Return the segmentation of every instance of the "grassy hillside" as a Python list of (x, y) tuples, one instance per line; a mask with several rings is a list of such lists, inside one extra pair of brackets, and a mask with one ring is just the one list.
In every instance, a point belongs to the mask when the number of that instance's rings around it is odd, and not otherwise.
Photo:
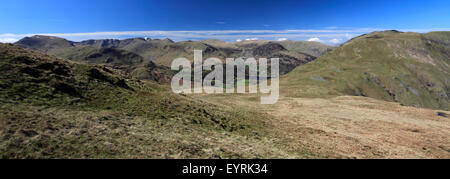
[(94, 66), (88, 64), (68, 61), (40, 53), (23, 49), (10, 44), (0, 44), (0, 68), (2, 72), (0, 79), (0, 158), (232, 158), (241, 157), (245, 158), (264, 157), (305, 157), (301, 152), (285, 152), (285, 146), (278, 139), (267, 132), (271, 124), (263, 121), (266, 117), (261, 114), (246, 110), (219, 106), (184, 96), (175, 95), (165, 86), (161, 86), (152, 82), (144, 82), (134, 79), (129, 79), (122, 71), (99, 65)]
[(403, 33), (395, 31), (386, 31), (368, 34), (355, 38), (333, 51), (308, 64), (299, 67), (281, 79), (280, 89), (284, 95), (295, 97), (329, 97), (341, 95), (348, 95), (365, 96), (383, 100), (399, 102), (404, 105), (450, 110), (450, 32), (434, 32), (425, 34), (411, 33)]

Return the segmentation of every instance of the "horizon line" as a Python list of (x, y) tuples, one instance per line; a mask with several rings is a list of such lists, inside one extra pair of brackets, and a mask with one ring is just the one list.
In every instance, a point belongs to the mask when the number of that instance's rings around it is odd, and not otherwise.
[(357, 36), (368, 33), (377, 31), (396, 30), (403, 32), (411, 32), (422, 33), (436, 31), (450, 31), (450, 28), (415, 29), (391, 29), (369, 28), (349, 28), (347, 29), (297, 29), (275, 30), (161, 30), (139, 31), (115, 31), (93, 32), (69, 33), (30, 33), (20, 34), (8, 33), (0, 34), (0, 42), (5, 43), (13, 43), (25, 37), (29, 37), (37, 35), (51, 36), (63, 38), (73, 41), (79, 41), (97, 39), (122, 39), (142, 37), (147, 37), (153, 39), (161, 39), (168, 38), (177, 41), (200, 40), (215, 39), (227, 42), (236, 42), (248, 40), (264, 40), (281, 41), (285, 40), (300, 41), (315, 41), (327, 44), (337, 45)]

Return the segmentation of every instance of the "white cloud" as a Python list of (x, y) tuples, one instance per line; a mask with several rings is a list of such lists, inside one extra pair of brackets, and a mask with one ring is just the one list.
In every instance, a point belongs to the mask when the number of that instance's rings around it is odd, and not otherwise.
[(13, 43), (18, 41), (20, 39), (12, 38), (0, 38), (0, 42), (3, 43)]
[(343, 39), (339, 39), (335, 38), (328, 41), (333, 44), (337, 44), (343, 41), (341, 40)]
[(77, 33), (54, 33), (32, 34), (0, 34), (0, 39), (5, 39), (1, 41), (14, 42), (22, 38), (37, 35), (43, 35), (59, 37), (74, 41), (79, 41), (91, 39), (120, 39), (138, 37), (147, 37), (153, 39), (169, 38), (175, 41), (217, 39), (227, 41), (236, 41), (236, 39), (241, 41), (246, 40), (271, 40), (276, 39), (280, 41), (288, 40), (302, 40), (310, 38), (310, 41), (320, 41), (327, 44), (330, 39), (347, 39), (347, 36), (353, 36), (360, 35), (360, 33), (342, 33), (337, 30), (336, 31), (324, 30), (221, 30), (215, 30), (211, 31), (132, 31), (110, 32), (99, 32)]
[(306, 41), (315, 42), (321, 42), (323, 41), (319, 39), (321, 38), (314, 37), (309, 39)]
[(241, 42), (242, 40), (241, 39), (237, 39), (236, 42)]
[(346, 35), (345, 33), (345, 38), (350, 39), (353, 37), (353, 36), (347, 33)]
[(345, 33), (365, 33), (374, 31), (376, 29), (357, 29), (353, 30), (222, 30), (200, 31), (132, 31), (110, 32), (98, 32), (76, 33), (52, 33), (30, 34), (0, 34), (0, 37), (6, 36), (11, 37), (20, 37), (38, 35), (43, 35), (65, 37), (93, 36), (131, 36), (135, 35), (142, 36), (184, 36), (188, 35), (196, 37), (197, 36), (222, 35), (232, 35), (236, 36), (240, 33), (242, 36), (246, 36), (252, 35), (257, 36), (257, 34), (270, 35), (274, 35), (283, 36), (284, 34), (292, 36), (309, 36), (309, 34), (314, 33), (318, 35), (337, 35), (335, 34), (345, 35)]

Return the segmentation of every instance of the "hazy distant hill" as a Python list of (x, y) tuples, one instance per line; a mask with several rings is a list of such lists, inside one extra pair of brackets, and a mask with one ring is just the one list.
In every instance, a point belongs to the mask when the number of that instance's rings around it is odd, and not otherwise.
[(383, 100), (400, 102), (405, 105), (450, 110), (450, 32), (433, 32), (424, 34), (414, 33), (403, 33), (395, 31), (385, 31), (383, 32), (375, 32), (357, 37), (351, 40), (335, 50), (306, 65), (301, 66), (285, 76), (282, 80), (280, 89), (287, 95), (291, 96), (314, 97), (321, 97), (343, 95), (349, 95), (366, 96)]

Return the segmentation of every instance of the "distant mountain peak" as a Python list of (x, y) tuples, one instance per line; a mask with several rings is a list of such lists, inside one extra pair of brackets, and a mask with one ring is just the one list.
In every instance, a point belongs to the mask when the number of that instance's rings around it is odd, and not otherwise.
[(174, 43), (174, 41), (168, 38), (166, 38), (161, 41), (172, 43)]
[(21, 47), (35, 50), (39, 50), (43, 52), (47, 52), (56, 49), (61, 48), (65, 48), (74, 46), (74, 42), (67, 40), (66, 39), (57, 37), (40, 35), (36, 35), (31, 37), (26, 37), (16, 42), (15, 44)]
[(28, 38), (43, 39), (64, 39), (64, 40), (66, 39), (54, 36), (40, 35), (35, 35)]

